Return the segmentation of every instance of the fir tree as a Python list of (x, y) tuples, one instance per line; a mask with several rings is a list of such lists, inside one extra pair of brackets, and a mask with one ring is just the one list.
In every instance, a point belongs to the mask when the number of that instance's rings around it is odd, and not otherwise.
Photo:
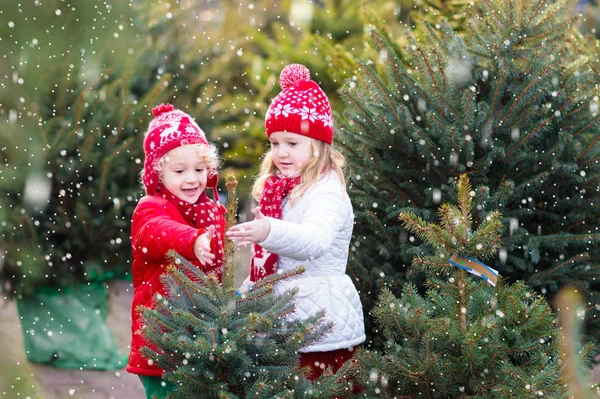
[[(146, 113), (162, 89), (160, 82), (139, 101), (132, 101), (129, 90), (130, 76), (114, 76), (107, 70), (102, 72), (102, 79), (84, 86), (62, 75), (56, 81), (55, 93), (44, 102), (40, 101), (28, 117), (24, 117), (22, 122), (31, 134), (29, 138), (42, 145), (39, 154), (31, 143), (25, 143), (36, 156), (32, 157), (30, 165), (18, 165), (11, 160), (14, 170), (3, 173), (8, 180), (12, 175), (22, 177), (7, 189), (7, 217), (0, 226), (0, 238), (7, 243), (6, 261), (0, 277), (8, 283), (2, 286), (11, 295), (19, 293), (30, 294), (38, 286), (60, 286), (122, 276), (129, 270), (129, 255), (130, 216), (141, 191), (136, 172), (125, 166), (135, 159), (143, 159), (137, 133), (145, 129), (138, 123), (138, 116)], [(68, 60), (63, 69), (75, 75), (81, 73), (78, 67), (70, 69)]]
[(387, 341), (383, 353), (360, 351), (358, 357), (362, 373), (362, 384), (367, 390), (381, 398), (404, 397), (455, 398), (503, 398), (566, 397), (566, 388), (562, 380), (558, 343), (559, 333), (554, 316), (546, 300), (522, 283), (508, 284), (501, 279), (496, 287), (449, 263), (450, 259), (490, 260), (502, 245), (500, 213), (496, 211), (490, 213), (477, 229), (473, 228), (471, 206), (478, 201), (466, 175), (461, 175), (458, 184), (458, 206), (443, 204), (439, 211), (439, 224), (429, 223), (412, 212), (401, 213), (400, 218), (405, 228), (427, 243), (428, 250), (414, 257), (413, 266), (423, 270), (428, 276), (425, 295), (421, 295), (413, 284), (405, 284), (400, 299), (396, 298), (388, 288), (384, 290), (373, 313)]
[(3, 264), (0, 268), (1, 289), (8, 295), (30, 294), (39, 286), (63, 287), (67, 285), (121, 276), (129, 270), (130, 245), (129, 241), (130, 219), (141, 190), (136, 169), (129, 166), (144, 159), (139, 133), (145, 131), (148, 113), (170, 77), (153, 81), (144, 93), (137, 96), (131, 92), (133, 58), (127, 55), (127, 48), (136, 47), (134, 29), (119, 30), (119, 19), (105, 17), (102, 9), (127, 21), (129, 7), (117, 1), (77, 0), (70, 5), (47, 2), (33, 2), (0, 6), (0, 13), (11, 16), (11, 23), (0, 30), (2, 36), (10, 39), (6, 61), (0, 67), (3, 77), (14, 76), (1, 83), (8, 95), (0, 106), (0, 114), (5, 117), (0, 130), (0, 189), (4, 204), (0, 210), (0, 249)]
[[(284, 66), (290, 63), (302, 63), (310, 69), (312, 77), (328, 94), (334, 108), (341, 105), (336, 93), (346, 78), (351, 77), (356, 67), (355, 57), (367, 51), (365, 44), (365, 18), (360, 11), (364, 4), (351, 0), (329, 2), (262, 1), (224, 1), (209, 3), (182, 2), (170, 4), (167, 12), (164, 4), (148, 0), (142, 0), (133, 5), (136, 11), (136, 24), (148, 27), (148, 44), (135, 52), (144, 62), (140, 63), (136, 76), (135, 90), (143, 91), (161, 74), (170, 74), (174, 77), (165, 94), (172, 103), (194, 116), (211, 141), (217, 143), (225, 160), (225, 173), (232, 171), (240, 178), (238, 190), (242, 198), (248, 197), (254, 173), (268, 143), (264, 133), (264, 117), (270, 101), (280, 91), (278, 76)], [(378, 20), (391, 30), (398, 26), (399, 10), (408, 9), (394, 2), (378, 1), (372, 2), (373, 16), (368, 19)]]
[(435, 220), (437, 204), (453, 193), (451, 181), (461, 173), (467, 173), (477, 189), (477, 202), (472, 214), (475, 220), (484, 220), (494, 209), (502, 212), (505, 229), (498, 258), (489, 261), (508, 281), (522, 279), (529, 286), (549, 295), (568, 283), (587, 293), (588, 335), (598, 337), (597, 306), (600, 302), (598, 229), (599, 211), (598, 203), (599, 156), (597, 130), (600, 126), (598, 62), (593, 54), (595, 39), (582, 37), (573, 27), (573, 0), (495, 1), (477, 2), (467, 8), (467, 28), (457, 33), (446, 24), (422, 26), (420, 40), (408, 31), (409, 44), (397, 52), (390, 38), (374, 29), (370, 32), (373, 44), (381, 53), (377, 62), (360, 62), (358, 78), (345, 86), (341, 92), (346, 104), (345, 116), (337, 118), (339, 137), (350, 168), (350, 193), (353, 200), (357, 221), (349, 266), (362, 292), (363, 305), (369, 311), (377, 294), (386, 286), (398, 295), (404, 281), (411, 280), (418, 286), (421, 276), (408, 267), (414, 251), (408, 235), (396, 218), (407, 208), (429, 221)]
[[(252, 291), (239, 297), (233, 284), (234, 265), (231, 244), (225, 248), (225, 267), (222, 285), (214, 274), (207, 275), (174, 252), (169, 253), (173, 261), (161, 279), (165, 287), (166, 297), (156, 296), (154, 309), (140, 307), (144, 321), (143, 335), (151, 346), (142, 348), (143, 355), (164, 370), (163, 378), (176, 386), (172, 398), (200, 397), (205, 398), (325, 398), (337, 395), (349, 395), (351, 387), (345, 376), (351, 365), (347, 364), (334, 375), (328, 372), (313, 383), (306, 378), (307, 369), (298, 370), (298, 350), (315, 342), (332, 327), (323, 318), (323, 312), (301, 321), (293, 321), (285, 317), (294, 311), (293, 299), (295, 292), (289, 292), (281, 296), (273, 295), (273, 284), (302, 273), (303, 269), (270, 276), (255, 283)], [(232, 191), (237, 183), (229, 178), (228, 185), (230, 202), (227, 225), (234, 223), (236, 205)]]

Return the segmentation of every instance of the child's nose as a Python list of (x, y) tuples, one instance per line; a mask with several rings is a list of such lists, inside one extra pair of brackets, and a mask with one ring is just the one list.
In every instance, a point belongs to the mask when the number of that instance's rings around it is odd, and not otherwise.
[(196, 177), (195, 173), (186, 173), (186, 182), (194, 182), (198, 180), (197, 175)]

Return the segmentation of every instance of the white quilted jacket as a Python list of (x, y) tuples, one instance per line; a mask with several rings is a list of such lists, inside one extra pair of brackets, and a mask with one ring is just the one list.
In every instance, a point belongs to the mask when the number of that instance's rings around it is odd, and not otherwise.
[(282, 212), (283, 216), (282, 220), (269, 218), (271, 226), (269, 235), (260, 245), (268, 251), (279, 254), (278, 269), (287, 270), (303, 265), (307, 270), (300, 276), (289, 281), (278, 283), (275, 288), (277, 293), (282, 293), (294, 287), (298, 287), (299, 291), (295, 298), (296, 310), (293, 317), (299, 319), (312, 315), (322, 309), (326, 309), (326, 318), (334, 323), (333, 331), (313, 345), (302, 350), (302, 352), (323, 352), (352, 347), (365, 341), (364, 321), (362, 308), (358, 293), (350, 278), (345, 274), (349, 247), (354, 221), (352, 206), (349, 198), (336, 173), (332, 171), (320, 179), (317, 185), (295, 201), (293, 207), (284, 199)]

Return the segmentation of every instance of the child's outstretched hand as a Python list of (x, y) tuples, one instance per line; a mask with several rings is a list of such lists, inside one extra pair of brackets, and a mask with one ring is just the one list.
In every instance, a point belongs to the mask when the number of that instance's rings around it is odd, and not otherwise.
[(261, 212), (260, 207), (256, 207), (254, 210), (255, 220), (233, 226), (226, 232), (226, 236), (238, 245), (238, 247), (246, 246), (253, 243), (260, 243), (266, 239), (270, 231), (270, 222)]
[(197, 257), (201, 264), (212, 266), (215, 255), (211, 253), (211, 246), (210, 248), (211, 241), (215, 233), (215, 225), (210, 225), (205, 233), (197, 237), (194, 243), (194, 253), (196, 257)]

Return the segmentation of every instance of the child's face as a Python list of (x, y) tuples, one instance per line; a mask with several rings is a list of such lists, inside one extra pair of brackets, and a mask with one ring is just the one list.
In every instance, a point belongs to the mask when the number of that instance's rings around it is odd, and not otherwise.
[(293, 175), (300, 171), (303, 166), (306, 165), (313, 155), (313, 152), (310, 138), (299, 134), (279, 131), (271, 133), (269, 140), (271, 144), (271, 153), (273, 162), (279, 171), (285, 178)]
[(206, 187), (208, 170), (206, 164), (200, 156), (196, 145), (184, 145), (171, 150), (165, 154), (165, 160), (161, 174), (163, 186), (179, 199), (195, 204)]

